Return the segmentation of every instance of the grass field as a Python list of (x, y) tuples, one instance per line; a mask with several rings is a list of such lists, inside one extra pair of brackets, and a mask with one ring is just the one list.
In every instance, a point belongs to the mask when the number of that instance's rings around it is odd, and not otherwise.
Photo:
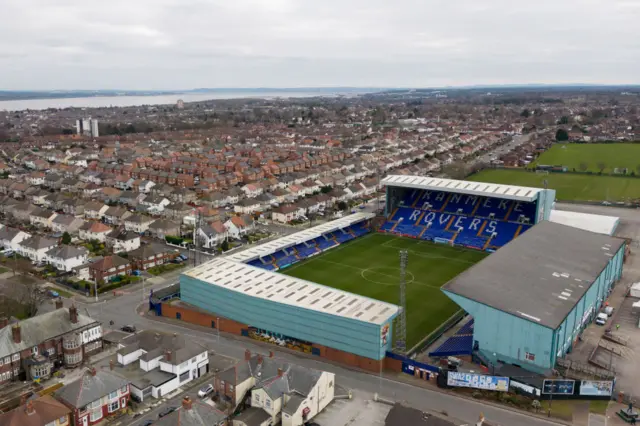
[(567, 173), (551, 173), (544, 175), (522, 170), (496, 169), (486, 169), (469, 177), (468, 180), (486, 182), (535, 187), (543, 187), (546, 179), (549, 188), (557, 191), (556, 197), (560, 200), (591, 201), (609, 201), (614, 202), (640, 198), (640, 178), (607, 176)]
[(618, 143), (614, 144), (557, 144), (540, 156), (533, 165), (537, 164), (544, 165), (562, 165), (568, 167), (570, 170), (575, 168), (578, 171), (582, 171), (579, 166), (583, 163), (588, 167), (587, 171), (599, 172), (601, 165), (605, 166), (603, 173), (612, 173), (615, 168), (621, 169), (628, 168), (629, 172), (634, 171), (635, 174), (640, 174), (640, 144), (631, 144)]
[(293, 276), (379, 300), (395, 304), (399, 304), (399, 249), (408, 249), (407, 286), (407, 346), (411, 347), (439, 326), (460, 308), (440, 291), (440, 287), (445, 283), (485, 257), (486, 253), (478, 251), (458, 248), (382, 234), (370, 234), (300, 263), (282, 271), (285, 275)]

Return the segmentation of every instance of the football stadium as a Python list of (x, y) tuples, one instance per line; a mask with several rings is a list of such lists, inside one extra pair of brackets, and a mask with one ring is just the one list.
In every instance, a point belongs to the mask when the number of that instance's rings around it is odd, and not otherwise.
[[(569, 351), (584, 327), (594, 318), (616, 281), (620, 278), (624, 253), (624, 240), (549, 221), (555, 197), (554, 190), (416, 176), (387, 176), (382, 182), (386, 188), (385, 217), (359, 212), (230, 255), (217, 257), (180, 275), (180, 298), (164, 299), (152, 306), (158, 314), (245, 336), (371, 371), (379, 371), (393, 351), (394, 325), (405, 309), (407, 355), (420, 348), (425, 337), (444, 330), (442, 326), (462, 310), (468, 314), (462, 327), (433, 351), (433, 356), (476, 355), (483, 361), (510, 363), (537, 372), (548, 372), (555, 364), (555, 360)], [(400, 296), (400, 251), (406, 251), (404, 306)]]

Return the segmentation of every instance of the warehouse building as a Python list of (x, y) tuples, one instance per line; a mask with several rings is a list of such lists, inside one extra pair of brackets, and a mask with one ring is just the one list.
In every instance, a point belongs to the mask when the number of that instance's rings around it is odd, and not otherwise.
[(238, 324), (243, 334), (248, 334), (250, 329), (256, 329), (274, 343), (284, 345), (293, 340), (305, 343), (313, 354), (377, 372), (386, 353), (391, 347), (391, 328), (393, 319), (397, 316), (399, 308), (394, 305), (266, 270), (224, 258), (211, 261), (182, 274), (180, 280), (182, 302)]
[(447, 283), (441, 290), (473, 317), (475, 321), (473, 334), (474, 348), (481, 357), (492, 363), (500, 362), (516, 365), (535, 372), (547, 373), (554, 368), (556, 361), (570, 351), (583, 329), (594, 319), (615, 282), (621, 278), (624, 255), (624, 240), (547, 221), (543, 221), (493, 254)]

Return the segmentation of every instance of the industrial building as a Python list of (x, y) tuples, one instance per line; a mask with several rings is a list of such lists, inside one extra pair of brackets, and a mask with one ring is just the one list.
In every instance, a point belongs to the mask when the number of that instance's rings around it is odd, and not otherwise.
[(570, 351), (585, 327), (594, 319), (615, 282), (621, 278), (626, 243), (621, 239), (547, 221), (543, 221), (496, 252), (447, 283), (441, 290), (474, 318), (475, 324), (473, 331), (474, 349), (489, 363), (503, 362), (544, 374), (554, 368), (556, 361)]

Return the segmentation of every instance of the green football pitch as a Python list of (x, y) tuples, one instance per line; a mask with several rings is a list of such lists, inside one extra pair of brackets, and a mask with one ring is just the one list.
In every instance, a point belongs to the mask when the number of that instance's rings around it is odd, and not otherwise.
[(640, 144), (620, 143), (613, 143), (611, 144), (557, 144), (547, 151), (541, 154), (532, 166), (537, 165), (558, 165), (565, 166), (571, 170), (583, 171), (585, 166), (587, 171), (598, 172), (603, 168), (603, 173), (613, 173), (616, 168), (620, 170), (626, 168), (628, 173), (640, 174)]
[(399, 250), (404, 249), (408, 250), (407, 283), (407, 346), (411, 347), (438, 327), (460, 308), (439, 289), (442, 285), (482, 259), (488, 254), (483, 252), (399, 237), (386, 234), (369, 234), (317, 256), (301, 262), (281, 271), (284, 274), (394, 304), (399, 304)]
[(640, 178), (582, 174), (576, 173), (555, 173), (541, 174), (530, 171), (506, 169), (486, 169), (471, 176), (466, 180), (543, 188), (546, 179), (549, 188), (557, 191), (556, 198), (560, 200), (581, 201), (609, 201), (614, 202), (640, 198)]

